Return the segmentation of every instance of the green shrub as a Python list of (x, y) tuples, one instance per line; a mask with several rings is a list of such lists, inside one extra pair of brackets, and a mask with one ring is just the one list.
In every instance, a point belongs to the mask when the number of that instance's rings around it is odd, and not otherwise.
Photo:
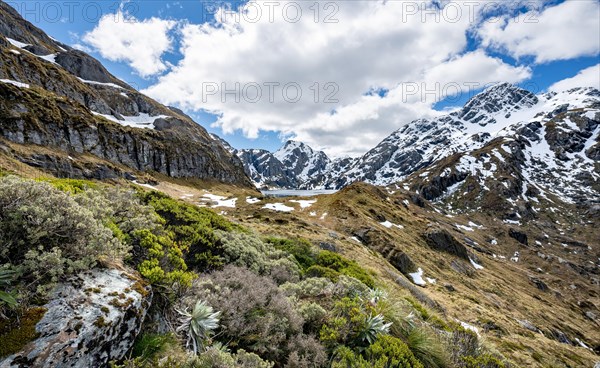
[(366, 349), (365, 355), (368, 361), (372, 362), (374, 367), (422, 368), (423, 366), (414, 356), (406, 344), (399, 339), (388, 335), (385, 335), (380, 337), (377, 341)]
[(191, 272), (187, 272), (187, 266), (183, 258), (183, 252), (173, 240), (170, 233), (161, 236), (157, 236), (147, 229), (135, 230), (132, 234), (132, 240), (133, 248), (135, 253), (141, 254), (138, 269), (141, 275), (154, 285), (171, 285), (176, 283), (184, 288), (191, 286), (191, 282), (197, 276)]
[(425, 368), (439, 368), (448, 367), (450, 364), (450, 358), (442, 342), (432, 330), (421, 327), (414, 327), (411, 328), (405, 341), (408, 347), (416, 358), (423, 364)]
[(78, 194), (84, 192), (89, 189), (96, 189), (99, 187), (95, 183), (90, 181), (77, 179), (70, 179), (62, 178), (64, 179), (56, 178), (39, 178), (38, 181), (42, 182), (46, 182), (50, 184), (57, 189), (71, 194)]
[(388, 335), (382, 336), (373, 344), (366, 348), (362, 354), (356, 352), (345, 346), (338, 348), (335, 353), (332, 368), (414, 368), (423, 368), (423, 366), (414, 356), (402, 340)]
[(0, 264), (9, 263), (15, 265), (22, 276), (21, 281), (33, 286), (56, 281), (63, 276), (93, 267), (98, 261), (123, 258), (128, 248), (113, 236), (112, 231), (104, 226), (102, 220), (95, 217), (91, 210), (80, 205), (66, 193), (54, 188), (50, 184), (19, 179), (13, 176), (0, 178), (0, 243), (4, 244), (0, 251)]
[(145, 362), (149, 361), (158, 355), (164, 354), (165, 353), (172, 349), (172, 347), (177, 346), (178, 342), (176, 338), (173, 334), (158, 334), (144, 333), (137, 338), (132, 349), (132, 358), (141, 358), (141, 360)]
[(345, 345), (351, 347), (365, 347), (371, 344), (378, 336), (388, 333), (390, 324), (385, 322), (384, 318), (378, 314), (371, 304), (357, 297), (351, 298), (345, 297), (335, 303), (332, 312), (333, 317), (323, 325), (320, 332), (320, 339), (330, 350), (334, 350), (338, 345)]
[(340, 273), (330, 268), (319, 265), (313, 265), (306, 270), (306, 276), (313, 278), (325, 278), (330, 280), (334, 282), (338, 281)]
[(373, 278), (354, 261), (346, 259), (340, 255), (333, 252), (324, 250), (319, 252), (316, 262), (317, 265), (328, 268), (337, 272), (354, 278), (359, 280), (370, 288), (374, 288), (375, 284)]
[(262, 357), (275, 362), (282, 362), (289, 353), (285, 348), (289, 339), (301, 332), (303, 322), (302, 318), (296, 311), (292, 303), (270, 278), (258, 275), (246, 269), (233, 266), (226, 266), (223, 270), (214, 272), (198, 282), (190, 292), (190, 297), (184, 299), (183, 303), (199, 299), (206, 300), (208, 304), (221, 311), (221, 327), (218, 331), (219, 340), (225, 342), (234, 349), (243, 349), (258, 354)]
[(464, 368), (505, 368), (506, 366), (502, 361), (495, 356), (486, 353), (476, 356), (466, 356), (462, 358)]
[(297, 239), (295, 240), (271, 237), (267, 237), (264, 241), (272, 245), (277, 249), (284, 251), (292, 255), (303, 271), (306, 271), (310, 267), (314, 265), (317, 253), (309, 242), (303, 239)]
[(140, 194), (143, 202), (153, 207), (156, 212), (163, 220), (165, 229), (173, 234), (173, 241), (180, 245), (180, 249), (186, 249), (185, 262), (190, 268), (202, 271), (221, 268), (223, 264), (222, 251), (214, 230), (231, 231), (238, 228), (222, 217), (207, 209), (185, 203), (171, 198), (159, 192), (152, 191)]
[(295, 281), (298, 279), (300, 271), (296, 264), (289, 256), (286, 252), (276, 249), (269, 244), (264, 242), (258, 237), (249, 233), (215, 231), (220, 241), (222, 252), (222, 257), (225, 263), (247, 268), (260, 275), (271, 275), (279, 284), (290, 280)]

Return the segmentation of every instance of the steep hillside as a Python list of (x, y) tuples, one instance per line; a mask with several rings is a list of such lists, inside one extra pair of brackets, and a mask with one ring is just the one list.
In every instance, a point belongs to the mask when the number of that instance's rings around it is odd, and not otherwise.
[(172, 177), (211, 180), (249, 187), (250, 183), (238, 159), (229, 153), (202, 128), (179, 110), (168, 108), (143, 95), (112, 75), (96, 60), (84, 53), (54, 41), (42, 31), (26, 21), (6, 3), (0, 3), (0, 51), (2, 55), (0, 63), (0, 138), (3, 152), (24, 162), (63, 176), (97, 178), (112, 178), (139, 171), (160, 173)]

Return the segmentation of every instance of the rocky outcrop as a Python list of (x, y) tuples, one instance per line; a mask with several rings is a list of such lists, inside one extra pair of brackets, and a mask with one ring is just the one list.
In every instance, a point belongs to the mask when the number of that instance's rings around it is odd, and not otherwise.
[[(76, 154), (90, 154), (107, 161), (140, 171), (158, 172), (173, 177), (204, 179), (251, 186), (242, 169), (240, 162), (220, 147), (216, 141), (204, 141), (199, 134), (193, 139), (187, 134), (188, 129), (178, 128), (185, 122), (175, 117), (162, 120), (156, 130), (132, 128), (123, 126), (92, 114), (84, 107), (74, 102), (66, 103), (61, 98), (31, 89), (25, 89), (10, 85), (0, 84), (0, 135), (13, 143), (50, 147), (60, 151)], [(45, 161), (46, 156), (33, 153), (40, 167), (49, 169), (59, 176), (78, 177), (78, 171), (69, 172), (54, 171), (53, 160)]]
[(518, 230), (511, 228), (510, 227), (508, 234), (510, 237), (516, 240), (520, 243), (524, 245), (528, 245), (528, 238), (526, 234)]
[[(0, 78), (9, 82), (0, 83), (0, 138), (25, 146), (29, 154), (15, 157), (25, 163), (36, 162), (37, 166), (60, 176), (101, 178), (122, 176), (127, 171), (157, 172), (171, 177), (210, 180), (247, 187), (252, 186), (239, 159), (226, 150), (220, 142), (210, 137), (207, 131), (178, 109), (169, 108), (145, 96), (109, 73), (100, 62), (89, 55), (59, 43), (25, 20), (10, 5), (0, 2)], [(60, 156), (68, 156), (76, 162), (82, 155), (95, 156), (98, 167), (110, 168), (106, 175), (95, 168), (78, 169), (93, 161), (88, 158), (85, 165), (79, 163), (68, 165), (60, 160)], [(144, 126), (128, 123), (127, 119), (144, 121)]]
[(245, 149), (235, 152), (243, 163), (245, 172), (253, 181), (257, 187), (275, 188), (287, 188), (294, 189), (298, 188), (298, 183), (294, 175), (269, 151), (258, 149)]
[(79, 275), (64, 283), (58, 285), (53, 292), (48, 303), (44, 307), (47, 311), (35, 327), (40, 336), (25, 347), (23, 351), (8, 357), (0, 363), (0, 368), (19, 367), (59, 368), (66, 367), (77, 368), (100, 367), (105, 366), (112, 360), (119, 360), (130, 350), (141, 326), (152, 298), (151, 290), (140, 280), (139, 276), (129, 271), (103, 269), (90, 271)]
[(443, 229), (430, 229), (423, 235), (427, 243), (431, 248), (451, 254), (467, 260), (468, 258), (468, 253), (466, 248), (463, 244), (458, 241), (447, 231)]

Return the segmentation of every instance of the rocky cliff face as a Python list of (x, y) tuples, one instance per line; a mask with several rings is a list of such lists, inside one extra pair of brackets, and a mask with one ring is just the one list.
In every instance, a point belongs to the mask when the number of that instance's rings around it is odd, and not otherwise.
[(588, 88), (541, 96), (536, 113), (526, 120), (521, 120), (506, 126), (498, 132), (495, 138), (481, 146), (452, 155), (435, 163), (408, 177), (404, 184), (421, 193), (426, 199), (453, 203), (463, 208), (475, 209), (482, 206), (501, 213), (506, 221), (518, 223), (524, 218), (533, 216), (547, 207), (553, 207), (556, 201), (572, 203), (593, 209), (600, 201), (600, 162), (595, 155), (600, 145), (600, 91)]
[[(24, 20), (8, 4), (0, 3), (0, 51), (2, 55), (0, 62), (0, 103), (2, 110), (0, 118), (0, 136), (6, 140), (4, 151), (12, 153), (25, 163), (32, 163), (61, 176), (81, 176), (98, 178), (122, 176), (126, 171), (152, 171), (174, 177), (214, 180), (244, 186), (251, 185), (238, 158), (227, 151), (220, 142), (211, 138), (207, 132), (179, 110), (168, 108), (143, 95), (113, 76), (96, 60), (84, 53), (54, 41), (43, 32)], [(14, 150), (14, 144), (26, 146), (27, 150)], [(91, 155), (100, 160), (84, 160), (83, 155)]]
[(109, 270), (94, 270), (74, 277), (68, 282), (58, 285), (45, 306), (46, 312), (35, 328), (41, 335), (25, 347), (23, 351), (8, 357), (0, 362), (1, 368), (18, 367), (37, 367), (60, 368), (64, 367), (83, 368), (107, 366), (110, 361), (122, 359), (130, 349), (141, 327), (152, 298), (151, 290), (140, 281), (139, 276), (129, 271)]

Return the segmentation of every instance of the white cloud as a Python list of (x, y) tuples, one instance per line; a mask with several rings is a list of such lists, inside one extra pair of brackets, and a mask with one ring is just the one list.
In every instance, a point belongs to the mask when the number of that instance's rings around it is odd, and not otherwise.
[(105, 58), (112, 61), (125, 61), (142, 77), (152, 76), (167, 70), (168, 66), (161, 58), (164, 53), (170, 50), (172, 41), (169, 36), (169, 31), (175, 27), (176, 21), (152, 18), (141, 21), (118, 10), (117, 14), (104, 15), (95, 28), (83, 36), (83, 41), (94, 48)]
[(76, 43), (71, 45), (74, 49), (88, 53), (92, 52), (94, 50), (92, 50), (88, 47), (80, 43)]
[(559, 92), (567, 90), (578, 87), (592, 87), (600, 89), (600, 64), (589, 67), (578, 72), (578, 74), (573, 77), (565, 79), (555, 83), (547, 89), (551, 91)]
[[(278, 131), (304, 141), (333, 155), (360, 154), (371, 148), (394, 130), (416, 118), (438, 114), (430, 108), (437, 98), (420, 93), (407, 93), (406, 86), (417, 85), (420, 90), (435, 88), (435, 82), (473, 82), (481, 84), (499, 81), (520, 81), (530, 76), (528, 69), (508, 65), (479, 51), (460, 56), (467, 45), (466, 33), (472, 25), (468, 16), (450, 19), (449, 13), (438, 21), (431, 15), (423, 22), (421, 14), (411, 15), (413, 2), (387, 1), (345, 1), (330, 3), (336, 6), (325, 9), (323, 1), (316, 20), (313, 2), (277, 2), (271, 19), (264, 3), (251, 2), (247, 13), (237, 13), (239, 21), (222, 10), (219, 23), (198, 25), (188, 24), (182, 27), (181, 52), (184, 58), (156, 83), (143, 92), (165, 103), (193, 110), (202, 109), (220, 115), (217, 124), (227, 133), (240, 130), (250, 137), (257, 137), (260, 130)], [(293, 104), (283, 97), (283, 85), (289, 82), (298, 83), (302, 91), (302, 98)], [(374, 88), (389, 89), (387, 97), (365, 96), (366, 92)], [(302, 14), (298, 22), (287, 21), (282, 16), (283, 9), (287, 9), (288, 18), (296, 17), (296, 6), (301, 6)], [(223, 95), (222, 87), (234, 89), (239, 82), (240, 102), (231, 94)], [(281, 83), (274, 90), (273, 101), (269, 97), (268, 82)], [(323, 23), (324, 17), (332, 14), (337, 23)], [(254, 102), (256, 83), (263, 95)], [(315, 104), (315, 82), (319, 83), (319, 95)], [(289, 88), (287, 98), (295, 97), (295, 89)], [(332, 92), (336, 102), (323, 101)], [(262, 17), (255, 21), (256, 9), (261, 9)], [(207, 94), (208, 88), (217, 90), (215, 94)]]
[(507, 51), (515, 57), (534, 56), (537, 63), (542, 63), (557, 60), (564, 60), (584, 56), (597, 55), (600, 51), (600, 2), (592, 0), (569, 0), (554, 6), (548, 7), (540, 11), (533, 10), (516, 17), (503, 16), (486, 21), (477, 32), (484, 46)]
[[(459, 93), (468, 93), (480, 89), (485, 86), (501, 82), (515, 83), (531, 78), (531, 68), (523, 66), (512, 66), (503, 62), (501, 59), (488, 56), (481, 50), (477, 50), (453, 58), (446, 62), (431, 68), (426, 72), (425, 79), (428, 84), (439, 83), (442, 87), (447, 86), (447, 93), (443, 93), (442, 98), (458, 88), (450, 88), (454, 85), (462, 87)], [(473, 82), (473, 87), (468, 84)]]

